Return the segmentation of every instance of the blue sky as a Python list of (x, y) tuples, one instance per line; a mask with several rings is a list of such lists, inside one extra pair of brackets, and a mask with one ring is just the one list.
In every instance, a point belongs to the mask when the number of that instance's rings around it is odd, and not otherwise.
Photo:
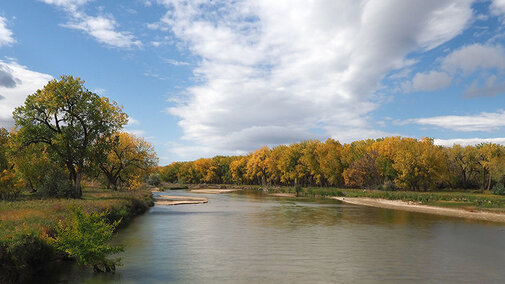
[(312, 138), (323, 139), (331, 137), (346, 143), (358, 139), (398, 135), (413, 137), (433, 137), (439, 145), (472, 144), (488, 141), (505, 144), (505, 1), (436, 0), (430, 1), (381, 0), (377, 1), (246, 1), (215, 1), (143, 0), (121, 1), (77, 0), (3, 1), (0, 5), (0, 126), (13, 127), (11, 111), (23, 102), (26, 96), (43, 87), (47, 81), (63, 74), (78, 76), (85, 80), (88, 89), (117, 101), (131, 117), (127, 131), (144, 137), (156, 147), (162, 165), (177, 160), (186, 160), (217, 155), (243, 154), (265, 145), (285, 144)]

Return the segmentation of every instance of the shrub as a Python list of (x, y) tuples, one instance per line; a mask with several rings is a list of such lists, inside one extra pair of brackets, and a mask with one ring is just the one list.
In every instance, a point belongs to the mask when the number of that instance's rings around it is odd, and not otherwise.
[(112, 260), (107, 258), (108, 255), (120, 252), (124, 249), (120, 246), (111, 246), (106, 243), (112, 238), (114, 230), (119, 224), (121, 220), (116, 221), (112, 223), (107, 222), (108, 211), (97, 213), (87, 213), (77, 206), (72, 209), (73, 215), (67, 223), (60, 222), (57, 231), (56, 237), (54, 240), (56, 247), (60, 250), (66, 252), (69, 256), (73, 257), (77, 260), (78, 264), (92, 266), (95, 272), (111, 272), (115, 271), (116, 265), (120, 265), (120, 259), (115, 259)]
[(389, 181), (386, 181), (382, 187), (382, 190), (389, 191), (393, 191), (397, 190), (397, 189), (394, 183)]
[(500, 183), (496, 183), (493, 187), (491, 191), (493, 194), (500, 195), (505, 195), (505, 188), (504, 184)]
[(41, 264), (54, 257), (55, 250), (42, 239), (31, 231), (30, 233), (17, 235), (8, 241), (0, 241), (0, 283), (12, 283), (23, 282), (33, 276), (36, 271), (40, 268)]
[(154, 173), (150, 175), (149, 175), (147, 179), (147, 183), (152, 186), (159, 186), (161, 183), (161, 178), (159, 173)]
[(295, 188), (296, 196), (300, 196), (299, 195), (303, 190), (301, 186), (302, 185), (296, 185)]
[(37, 187), (37, 192), (41, 195), (47, 197), (54, 197), (69, 198), (73, 196), (74, 190), (72, 186), (63, 169), (54, 168), (49, 171), (42, 179), (40, 183)]

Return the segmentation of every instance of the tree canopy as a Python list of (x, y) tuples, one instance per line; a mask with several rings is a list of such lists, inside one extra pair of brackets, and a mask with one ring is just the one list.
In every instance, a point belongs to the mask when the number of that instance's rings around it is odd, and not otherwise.
[(49, 81), (44, 87), (28, 97), (23, 105), (15, 109), (13, 115), (16, 125), (19, 129), (18, 134), (23, 145), (27, 146), (31, 144), (44, 144), (48, 146), (49, 155), (54, 161), (62, 163), (66, 168), (74, 190), (73, 196), (78, 197), (82, 196), (81, 185), (82, 175), (90, 164), (90, 160), (95, 151), (101, 151), (105, 148), (100, 146), (106, 139), (119, 130), (127, 123), (127, 116), (117, 104), (86, 89), (83, 81), (79, 78), (64, 75), (58, 80)]

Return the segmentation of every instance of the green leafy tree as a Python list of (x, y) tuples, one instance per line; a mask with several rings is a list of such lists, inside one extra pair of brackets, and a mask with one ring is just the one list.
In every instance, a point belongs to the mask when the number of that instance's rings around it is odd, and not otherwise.
[(88, 213), (79, 207), (74, 207), (72, 218), (66, 223), (60, 221), (54, 241), (57, 248), (77, 260), (78, 264), (92, 266), (95, 272), (110, 272), (115, 271), (116, 265), (120, 265), (120, 259), (108, 259), (107, 256), (113, 254), (123, 251), (122, 246), (112, 246), (108, 244), (112, 237), (115, 229), (119, 224), (121, 220), (111, 223), (107, 222), (107, 217), (108, 212), (92, 213)]
[(79, 199), (82, 195), (81, 184), (82, 175), (89, 164), (92, 153), (104, 148), (99, 144), (127, 123), (127, 116), (116, 103), (89, 91), (83, 86), (84, 82), (78, 78), (64, 75), (58, 80), (51, 80), (42, 90), (38, 90), (33, 94), (28, 96), (23, 106), (16, 108), (13, 115), (16, 125), (20, 128), (18, 133), (24, 145), (42, 143), (47, 145), (50, 152), (50, 157), (56, 161), (65, 165), (68, 171), (69, 178), (74, 188), (74, 197)]

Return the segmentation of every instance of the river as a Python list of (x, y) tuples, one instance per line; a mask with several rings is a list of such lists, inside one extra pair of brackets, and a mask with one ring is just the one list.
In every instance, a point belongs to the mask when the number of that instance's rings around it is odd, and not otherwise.
[(135, 219), (115, 237), (115, 242), (125, 245), (125, 252), (121, 254), (122, 265), (114, 275), (96, 274), (75, 265), (61, 265), (58, 272), (38, 279), (39, 283), (278, 283), (404, 283), (412, 282), (445, 283), (503, 283), (505, 279), (505, 225), (418, 213), (343, 204), (334, 200), (267, 197), (257, 193), (203, 194), (194, 194), (184, 191), (173, 192), (169, 195), (179, 194), (209, 197), (209, 203), (195, 205), (157, 206)]

